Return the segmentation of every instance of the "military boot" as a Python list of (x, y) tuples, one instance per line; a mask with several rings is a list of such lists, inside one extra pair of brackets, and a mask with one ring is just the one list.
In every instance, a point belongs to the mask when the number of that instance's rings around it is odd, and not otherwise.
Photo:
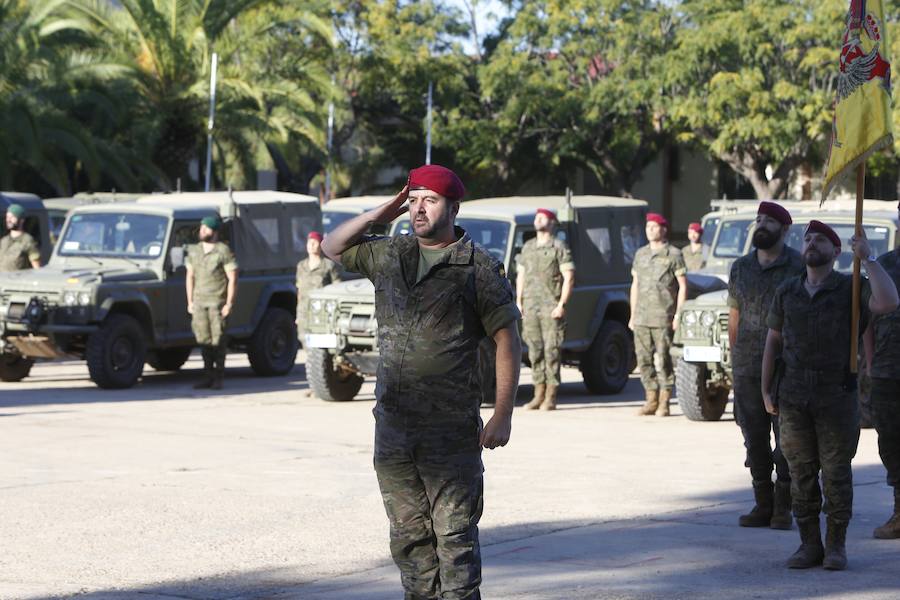
[(827, 520), (825, 550), (823, 564), (824, 568), (828, 570), (846, 570), (847, 560), (845, 546), (848, 522), (844, 521), (840, 521), (829, 518)]
[(543, 402), (544, 402), (546, 385), (542, 383), (540, 384), (534, 384), (534, 394), (532, 400), (525, 405), (524, 408), (530, 410), (534, 410), (540, 408)]
[(773, 485), (771, 481), (753, 481), (753, 487), (755, 504), (750, 512), (739, 517), (739, 525), (742, 527), (769, 527), (773, 514)]
[(638, 416), (647, 416), (654, 415), (659, 405), (659, 394), (658, 390), (646, 390), (645, 395), (645, 402), (638, 412)]
[(776, 481), (774, 491), (774, 505), (769, 526), (773, 529), (784, 530), (790, 530), (792, 526), (791, 501), (790, 482)]
[(213, 382), (213, 358), (212, 349), (204, 345), (201, 350), (204, 366), (204, 371), (203, 378), (193, 385), (194, 389), (205, 389), (210, 388)]
[(671, 389), (661, 389), (659, 396), (659, 401), (658, 406), (654, 414), (659, 417), (666, 417), (670, 416), (669, 404), (671, 397)]
[(216, 390), (221, 390), (223, 386), (223, 382), (225, 366), (225, 357), (226, 353), (224, 348), (216, 348), (214, 351), (214, 363), (213, 376), (211, 382), (210, 388)]
[(787, 566), (792, 569), (805, 569), (814, 567), (822, 564), (824, 556), (824, 549), (822, 544), (819, 517), (815, 516), (816, 517), (798, 518), (797, 523), (801, 539), (801, 544), (797, 551), (788, 559)]
[(557, 406), (556, 402), (557, 396), (558, 386), (552, 385), (547, 385), (546, 387), (545, 398), (543, 403), (541, 406), (541, 410), (549, 411), (550, 410), (556, 410)]
[(874, 537), (878, 539), (896, 539), (900, 538), (900, 489), (894, 488), (894, 510), (892, 515), (887, 522), (874, 530)]

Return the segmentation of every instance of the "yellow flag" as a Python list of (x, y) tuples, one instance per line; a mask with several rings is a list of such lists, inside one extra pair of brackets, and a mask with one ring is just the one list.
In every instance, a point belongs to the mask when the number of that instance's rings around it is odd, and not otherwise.
[(874, 152), (892, 143), (891, 84), (890, 47), (882, 0), (851, 0), (847, 17), (840, 58), (840, 71), (837, 82), (831, 147), (826, 170), (822, 200), (826, 199), (829, 192), (843, 177), (852, 172)]

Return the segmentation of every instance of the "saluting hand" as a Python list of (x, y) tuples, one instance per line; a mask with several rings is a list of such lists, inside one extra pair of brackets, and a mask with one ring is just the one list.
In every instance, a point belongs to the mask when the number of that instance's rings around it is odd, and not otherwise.
[(489, 420), (482, 431), (480, 437), (480, 443), (482, 447), (490, 449), (504, 446), (508, 443), (511, 433), (511, 417), (503, 416), (494, 414)]
[(409, 187), (407, 184), (393, 199), (373, 210), (374, 223), (387, 225), (393, 222), (394, 220), (408, 211), (408, 206), (405, 204), (408, 198), (409, 192)]

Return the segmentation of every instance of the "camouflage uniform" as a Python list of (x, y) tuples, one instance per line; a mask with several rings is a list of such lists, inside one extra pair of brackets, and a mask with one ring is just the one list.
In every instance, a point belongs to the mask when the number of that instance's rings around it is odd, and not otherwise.
[(216, 242), (210, 251), (205, 253), (201, 243), (188, 245), (186, 263), (192, 270), (194, 275), (192, 328), (196, 341), (201, 346), (205, 366), (208, 372), (214, 371), (220, 378), (224, 370), (224, 363), (227, 346), (227, 320), (220, 314), (227, 298), (227, 272), (237, 271), (238, 267), (235, 257), (230, 248), (222, 242)]
[(537, 385), (558, 386), (561, 357), (560, 349), (564, 339), (566, 319), (554, 319), (551, 314), (558, 304), (562, 291), (564, 271), (575, 269), (569, 248), (564, 241), (555, 238), (548, 245), (539, 245), (534, 238), (525, 243), (517, 259), (518, 265), (525, 270), (526, 281), (523, 285), (523, 338), (528, 348), (528, 355), (531, 363), (533, 383)]
[[(783, 339), (784, 375), (777, 384), (776, 401), (779, 407), (780, 443), (790, 469), (793, 512), (803, 533), (804, 522), (818, 521), (822, 505), (822, 490), (825, 497), (824, 507), (830, 523), (846, 524), (851, 519), (853, 494), (851, 462), (856, 453), (859, 436), (859, 410), (854, 382), (849, 370), (852, 277), (834, 271), (811, 299), (805, 287), (806, 272), (788, 279), (776, 291), (767, 320), (769, 328), (780, 331)], [(861, 332), (865, 329), (870, 291), (864, 280), (861, 302)], [(823, 490), (818, 486), (821, 469)]]
[(40, 259), (40, 251), (37, 243), (32, 236), (23, 231), (20, 237), (14, 238), (11, 234), (0, 239), (0, 272), (9, 272), (31, 268), (31, 262)]
[[(632, 275), (638, 287), (639, 304), (632, 308), (636, 356), (640, 372), (641, 382), (645, 390), (671, 390), (675, 382), (670, 351), (673, 336), (672, 323), (677, 306), (678, 283), (676, 278), (685, 274), (686, 270), (680, 250), (667, 243), (655, 252), (647, 245), (640, 248), (636, 253), (632, 268)], [(662, 363), (662, 374), (657, 374), (654, 362), (654, 352), (659, 355)]]
[[(760, 265), (756, 250), (736, 260), (731, 267), (728, 288), (728, 306), (739, 310), (738, 326), (735, 344), (731, 350), (734, 387), (734, 405), (736, 422), (741, 428), (746, 449), (745, 465), (749, 468), (754, 482), (765, 482), (770, 489), (773, 466), (776, 471), (778, 481), (790, 482), (789, 469), (780, 449), (778, 419), (766, 412), (761, 389), (761, 366), (768, 330), (766, 320), (773, 296), (778, 287), (787, 279), (801, 274), (805, 269), (800, 253), (785, 245), (780, 256), (772, 263), (764, 267)], [(775, 439), (774, 453), (770, 441), (773, 431)]]
[(297, 264), (296, 277), (296, 286), (298, 291), (297, 312), (297, 318), (298, 332), (301, 337), (306, 330), (306, 325), (308, 314), (308, 296), (310, 292), (340, 280), (340, 270), (334, 262), (322, 256), (318, 265), (314, 268), (310, 268), (310, 259), (306, 258)]
[(376, 386), (374, 465), (390, 525), (390, 549), (400, 572), (406, 600), (441, 598), (480, 598), (481, 566), (477, 526), (482, 510), (482, 467), (479, 439), (481, 424), (478, 408), (482, 399), (477, 362), (480, 341), (520, 318), (503, 266), (459, 228), (455, 229), (459, 239), (421, 281), (416, 281), (420, 253), (416, 237), (401, 235), (390, 238), (367, 238), (342, 254), (343, 266), (374, 281), (380, 358)]
[(702, 244), (699, 250), (695, 252), (692, 248), (691, 244), (688, 244), (681, 249), (682, 255), (687, 271), (692, 272), (697, 271), (703, 268), (705, 264), (705, 259), (703, 255), (703, 249)]
[[(878, 434), (879, 453), (887, 472), (887, 482), (894, 490), (896, 508), (900, 508), (900, 308), (891, 313), (874, 317), (872, 323), (874, 329), (875, 349), (869, 372), (872, 379), (871, 404), (873, 421)], [(878, 261), (900, 290), (900, 250), (893, 250), (881, 256)]]

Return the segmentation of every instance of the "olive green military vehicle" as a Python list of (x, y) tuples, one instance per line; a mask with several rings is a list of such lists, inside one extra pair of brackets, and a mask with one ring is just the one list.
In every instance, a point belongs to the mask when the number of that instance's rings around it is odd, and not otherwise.
[[(328, 233), (338, 226), (346, 221), (387, 201), (392, 197), (386, 196), (362, 196), (358, 197), (336, 198), (331, 200), (322, 206), (322, 220), (324, 233)], [(376, 235), (383, 235), (387, 234), (389, 227), (381, 224), (374, 224), (369, 232)]]
[(231, 350), (246, 352), (257, 375), (281, 375), (292, 370), (297, 350), (295, 318), (296, 290), (294, 283), (296, 263), (306, 255), (306, 234), (321, 227), (321, 215), (317, 198), (277, 192), (214, 192), (146, 196), (129, 203), (85, 204), (71, 210), (48, 265), (39, 270), (0, 274), (0, 350), (3, 358), (0, 378), (13, 382), (27, 376), (35, 358), (71, 357), (86, 360), (91, 378), (101, 388), (131, 387), (141, 376), (145, 362), (160, 371), (178, 370), (185, 362), (195, 344), (186, 307), (184, 245), (196, 242), (201, 218), (217, 212), (224, 220), (220, 238), (231, 246), (241, 267), (237, 298), (227, 325)]
[(32, 236), (38, 244), (41, 252), (41, 265), (46, 264), (52, 251), (53, 243), (51, 237), (51, 229), (48, 211), (41, 199), (36, 195), (18, 192), (2, 191), (0, 195), (0, 238), (7, 236), (5, 216), (8, 208), (11, 204), (19, 204), (25, 209), (24, 222), (24, 230)]
[[(562, 196), (485, 199), (463, 202), (456, 221), (473, 239), (504, 264), (508, 276), (515, 283), (516, 257), (524, 243), (534, 235), (533, 222), (535, 211), (540, 206), (557, 211), (561, 223), (556, 234), (570, 245), (576, 265), (576, 284), (567, 309), (567, 327), (563, 350), (563, 363), (580, 367), (586, 387), (595, 393), (615, 393), (623, 388), (634, 365), (633, 343), (627, 328), (629, 313), (630, 268), (636, 250), (645, 243), (644, 226), (647, 205), (644, 201), (594, 196), (575, 196), (569, 202)], [(365, 376), (376, 373), (378, 358), (373, 285), (368, 280), (358, 279), (333, 284), (310, 293), (309, 329), (305, 337), (307, 377), (314, 392), (322, 399), (332, 401), (351, 400), (357, 393)], [(392, 224), (391, 234), (409, 233), (409, 220), (405, 215)]]
[(124, 194), (113, 192), (108, 193), (78, 193), (71, 197), (45, 198), (43, 203), (47, 211), (50, 227), (50, 239), (54, 245), (58, 239), (67, 216), (72, 209), (87, 204), (111, 203), (116, 202), (131, 202), (142, 196), (138, 194)]
[[(680, 315), (679, 327), (676, 331), (672, 354), (675, 363), (677, 396), (683, 412), (688, 419), (698, 421), (712, 421), (720, 419), (725, 410), (732, 385), (731, 359), (728, 332), (729, 309), (727, 305), (727, 289), (702, 295), (686, 302)], [(786, 244), (800, 251), (806, 225), (813, 219), (823, 221), (833, 227), (843, 241), (846, 250), (854, 230), (854, 205), (845, 201), (829, 201), (819, 211), (815, 202), (785, 204), (791, 211), (794, 222), (786, 240)], [(900, 241), (897, 233), (899, 224), (896, 203), (866, 200), (865, 208), (864, 228), (874, 252), (879, 255), (897, 246)], [(713, 250), (733, 259), (752, 251), (752, 232), (755, 226), (756, 211), (723, 215)], [(844, 251), (835, 266), (838, 271), (852, 272), (852, 253)], [(722, 239), (723, 231), (728, 231), (724, 250), (716, 246)]]

